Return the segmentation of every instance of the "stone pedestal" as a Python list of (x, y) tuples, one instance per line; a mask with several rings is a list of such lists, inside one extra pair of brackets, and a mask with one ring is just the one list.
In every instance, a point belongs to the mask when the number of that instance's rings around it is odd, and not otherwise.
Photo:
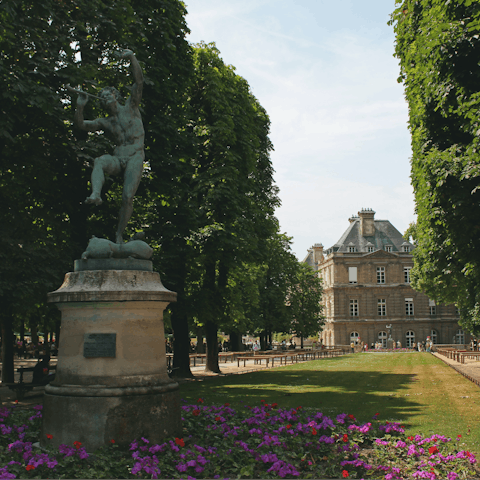
[[(76, 272), (67, 273), (63, 284), (58, 290), (49, 294), (48, 301), (56, 304), (62, 313), (60, 346), (55, 381), (45, 388), (41, 446), (71, 445), (77, 440), (91, 452), (113, 440), (118, 444), (125, 446), (142, 436), (157, 444), (166, 436), (181, 435), (181, 414), (178, 393), (178, 384), (169, 378), (167, 372), (163, 318), (163, 312), (169, 303), (176, 300), (176, 294), (164, 288), (158, 273), (151, 271), (151, 262), (135, 260), (137, 269), (119, 270), (101, 268), (115, 266), (109, 258), (104, 264), (96, 259), (92, 264), (95, 270), (88, 270), (90, 260), (76, 262)], [(54, 436), (50, 441), (47, 434)]]

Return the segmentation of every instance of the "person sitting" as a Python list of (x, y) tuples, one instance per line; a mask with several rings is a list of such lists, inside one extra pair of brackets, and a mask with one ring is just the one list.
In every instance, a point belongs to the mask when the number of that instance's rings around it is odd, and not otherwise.
[(42, 385), (47, 385), (55, 379), (55, 374), (49, 374), (49, 365), (50, 357), (48, 354), (40, 357), (39, 362), (35, 365), (33, 373), (33, 378), (32, 383)]

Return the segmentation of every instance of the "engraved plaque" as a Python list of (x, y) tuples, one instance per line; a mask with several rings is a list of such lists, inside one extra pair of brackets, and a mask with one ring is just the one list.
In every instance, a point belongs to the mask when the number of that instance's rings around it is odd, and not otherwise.
[(97, 357), (116, 357), (116, 333), (86, 333), (84, 336), (84, 357), (88, 358)]

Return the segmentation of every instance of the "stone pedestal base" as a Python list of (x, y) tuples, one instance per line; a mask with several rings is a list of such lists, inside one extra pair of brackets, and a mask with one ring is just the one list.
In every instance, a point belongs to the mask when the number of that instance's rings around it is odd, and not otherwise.
[[(71, 445), (78, 440), (90, 453), (114, 440), (117, 445), (126, 446), (143, 436), (156, 444), (169, 436), (181, 436), (181, 413), (178, 395), (178, 384), (167, 375), (163, 312), (169, 303), (176, 300), (176, 294), (164, 288), (157, 273), (146, 270), (85, 270), (67, 273), (61, 289), (49, 294), (49, 301), (54, 302), (62, 312), (61, 331), (57, 367), (55, 379), (45, 390), (42, 426), (41, 447)], [(54, 436), (50, 441), (46, 434)]]
[[(174, 384), (177, 388), (163, 393), (116, 396), (74, 396), (45, 394), (44, 399), (43, 419), (41, 435), (41, 447), (57, 447), (61, 444), (71, 445), (78, 440), (90, 453), (104, 445), (109, 445), (112, 439), (121, 447), (128, 447), (133, 440), (143, 437), (149, 439), (151, 443), (162, 443), (167, 436), (181, 436), (182, 429), (178, 385)], [(63, 393), (68, 393), (68, 388), (64, 387)], [(52, 435), (52, 440), (47, 439), (47, 434)]]

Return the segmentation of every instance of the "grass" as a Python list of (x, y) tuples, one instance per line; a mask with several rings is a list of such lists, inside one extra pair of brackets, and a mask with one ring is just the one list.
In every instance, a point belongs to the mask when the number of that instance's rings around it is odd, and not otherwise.
[(456, 438), (461, 435), (459, 443), (478, 455), (480, 451), (480, 388), (428, 353), (387, 353), (383, 354), (364, 353), (314, 361), (241, 375), (214, 377), (181, 385), (181, 397), (190, 403), (201, 397), (208, 403), (220, 403), (227, 402), (236, 407), (243, 404), (256, 405), (263, 399), (268, 403), (278, 402), (279, 407), (292, 408), (299, 406), (317, 408), (329, 417), (342, 413), (352, 413), (361, 422), (368, 422), (375, 413), (380, 413), (380, 419), (400, 422), (405, 428), (407, 435), (422, 434), (426, 436), (434, 433)]

